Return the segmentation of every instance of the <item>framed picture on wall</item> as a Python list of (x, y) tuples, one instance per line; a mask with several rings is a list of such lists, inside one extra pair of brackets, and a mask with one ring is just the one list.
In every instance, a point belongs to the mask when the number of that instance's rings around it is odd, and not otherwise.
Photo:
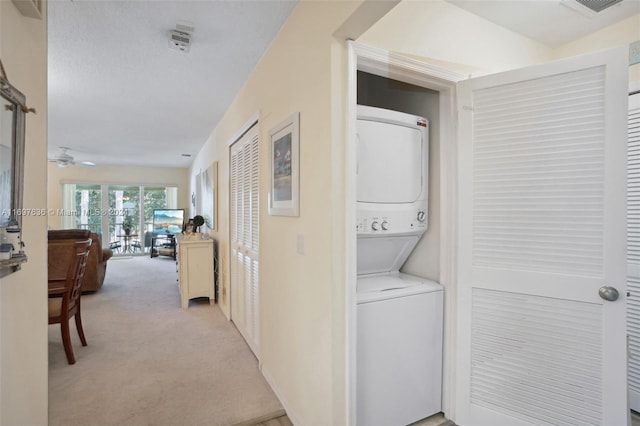
[(202, 173), (201, 171), (195, 175), (195, 202), (194, 207), (190, 215), (192, 218), (197, 214), (202, 214)]
[(217, 174), (218, 162), (216, 161), (211, 164), (206, 170), (201, 173), (201, 178), (202, 202), (200, 211), (205, 220), (205, 223), (208, 228), (212, 230), (216, 230), (217, 192)]
[(295, 112), (269, 132), (270, 144), (270, 177), (269, 208), (269, 215), (292, 216), (299, 216), (299, 150), (300, 146), (299, 135), (300, 112)]

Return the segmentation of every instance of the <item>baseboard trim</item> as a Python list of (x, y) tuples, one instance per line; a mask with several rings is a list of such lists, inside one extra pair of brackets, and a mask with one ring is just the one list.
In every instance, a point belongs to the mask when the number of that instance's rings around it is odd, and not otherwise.
[(282, 409), (249, 420), (234, 424), (231, 426), (252, 426), (277, 418), (284, 416), (287, 414), (284, 409)]
[(276, 395), (280, 402), (284, 408), (289, 419), (293, 425), (297, 425), (301, 424), (300, 420), (294, 411), (292, 410), (290, 405), (287, 400), (283, 397), (282, 393), (278, 387), (274, 378), (262, 364), (261, 371), (267, 382)]

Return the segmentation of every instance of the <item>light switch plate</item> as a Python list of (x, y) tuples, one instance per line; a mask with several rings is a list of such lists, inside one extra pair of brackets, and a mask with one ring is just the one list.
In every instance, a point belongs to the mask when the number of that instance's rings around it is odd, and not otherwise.
[(305, 238), (303, 234), (298, 234), (297, 237), (297, 253), (303, 255), (304, 255), (305, 249)]

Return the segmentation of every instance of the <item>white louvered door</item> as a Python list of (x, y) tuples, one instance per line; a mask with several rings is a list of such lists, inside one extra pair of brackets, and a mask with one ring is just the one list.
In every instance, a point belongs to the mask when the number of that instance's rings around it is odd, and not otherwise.
[(630, 408), (640, 413), (640, 94), (635, 94), (629, 98), (628, 139), (628, 214), (627, 259), (627, 283), (630, 296), (627, 301), (627, 330), (629, 342), (629, 368), (628, 379)]
[[(457, 394), (456, 423), (461, 426), (482, 425), (625, 425), (627, 420), (625, 310), (626, 160), (627, 50), (620, 49), (466, 81), (459, 86), (459, 207), (460, 211), (459, 256)], [(604, 301), (598, 294), (602, 286), (615, 286), (621, 295), (617, 301)]]
[(259, 149), (258, 126), (254, 125), (242, 138), (231, 146), (230, 172), (231, 242), (230, 270), (231, 276), (231, 318), (258, 359), (260, 360), (259, 291)]

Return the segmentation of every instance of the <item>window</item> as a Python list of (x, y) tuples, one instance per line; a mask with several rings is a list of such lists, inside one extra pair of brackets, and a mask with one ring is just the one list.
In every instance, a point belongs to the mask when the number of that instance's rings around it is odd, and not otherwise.
[(114, 255), (131, 254), (141, 254), (148, 251), (148, 246), (145, 242), (145, 234), (152, 231), (153, 209), (177, 208), (177, 187), (172, 186), (113, 185), (80, 183), (63, 184), (62, 196), (63, 216), (61, 225), (63, 229), (87, 229), (100, 235), (103, 246), (114, 248)]

